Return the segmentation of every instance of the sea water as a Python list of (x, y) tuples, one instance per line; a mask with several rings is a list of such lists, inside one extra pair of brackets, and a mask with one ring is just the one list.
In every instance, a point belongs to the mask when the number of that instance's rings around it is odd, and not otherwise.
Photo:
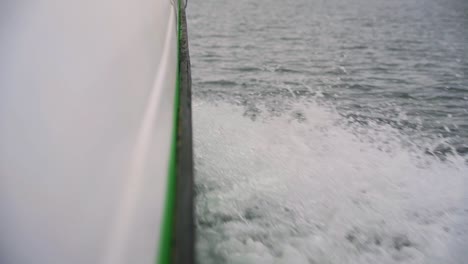
[(197, 263), (466, 263), (468, 243), (468, 2), (461, 0), (354, 0), (348, 1), (334, 0), (260, 1), (192, 0), (187, 8), (193, 84), (193, 114), (196, 178), (196, 249)]

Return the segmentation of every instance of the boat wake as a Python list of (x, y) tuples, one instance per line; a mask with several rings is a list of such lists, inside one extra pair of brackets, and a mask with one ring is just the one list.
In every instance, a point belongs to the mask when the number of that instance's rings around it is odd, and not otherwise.
[(296, 263), (461, 263), (467, 256), (464, 250), (468, 245), (468, 169), (465, 158), (454, 154), (442, 158), (432, 155), (391, 126), (382, 124), (350, 122), (329, 108), (314, 102), (291, 103), (284, 111), (275, 112), (265, 105), (247, 106), (231, 103), (195, 98), (193, 107), (196, 179), (197, 249), (199, 263)]

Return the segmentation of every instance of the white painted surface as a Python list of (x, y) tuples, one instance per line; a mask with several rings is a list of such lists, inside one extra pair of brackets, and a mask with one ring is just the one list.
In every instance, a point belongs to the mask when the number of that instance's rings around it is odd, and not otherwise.
[(158, 246), (160, 226), (164, 202), (173, 114), (177, 56), (176, 14), (169, 0), (86, 0), (74, 1), (52, 0), (20, 1), (0, 0), (0, 235), (0, 264), (33, 263), (154, 263)]

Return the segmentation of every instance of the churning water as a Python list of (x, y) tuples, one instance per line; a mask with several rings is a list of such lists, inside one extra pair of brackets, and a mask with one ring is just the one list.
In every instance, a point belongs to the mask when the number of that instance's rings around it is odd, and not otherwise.
[(468, 3), (464, 0), (292, 0), (191, 0), (188, 7), (189, 38), (192, 64), (196, 186), (197, 261), (201, 264), (242, 263), (466, 263), (468, 240)]

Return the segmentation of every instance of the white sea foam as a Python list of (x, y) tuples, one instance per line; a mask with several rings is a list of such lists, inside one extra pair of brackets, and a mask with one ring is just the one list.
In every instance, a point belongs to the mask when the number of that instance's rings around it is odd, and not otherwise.
[(462, 157), (450, 156), (444, 161), (426, 154), (403, 137), (398, 130), (382, 125), (345, 124), (343, 117), (314, 103), (292, 105), (292, 109), (279, 116), (271, 116), (260, 106), (259, 116), (254, 120), (245, 115), (244, 107), (222, 102), (212, 103), (197, 98), (193, 104), (194, 118), (195, 160), (196, 172), (197, 256), (199, 264), (240, 263), (318, 263), (463, 263), (467, 256), (463, 249), (468, 248), (468, 181), (468, 169)]

